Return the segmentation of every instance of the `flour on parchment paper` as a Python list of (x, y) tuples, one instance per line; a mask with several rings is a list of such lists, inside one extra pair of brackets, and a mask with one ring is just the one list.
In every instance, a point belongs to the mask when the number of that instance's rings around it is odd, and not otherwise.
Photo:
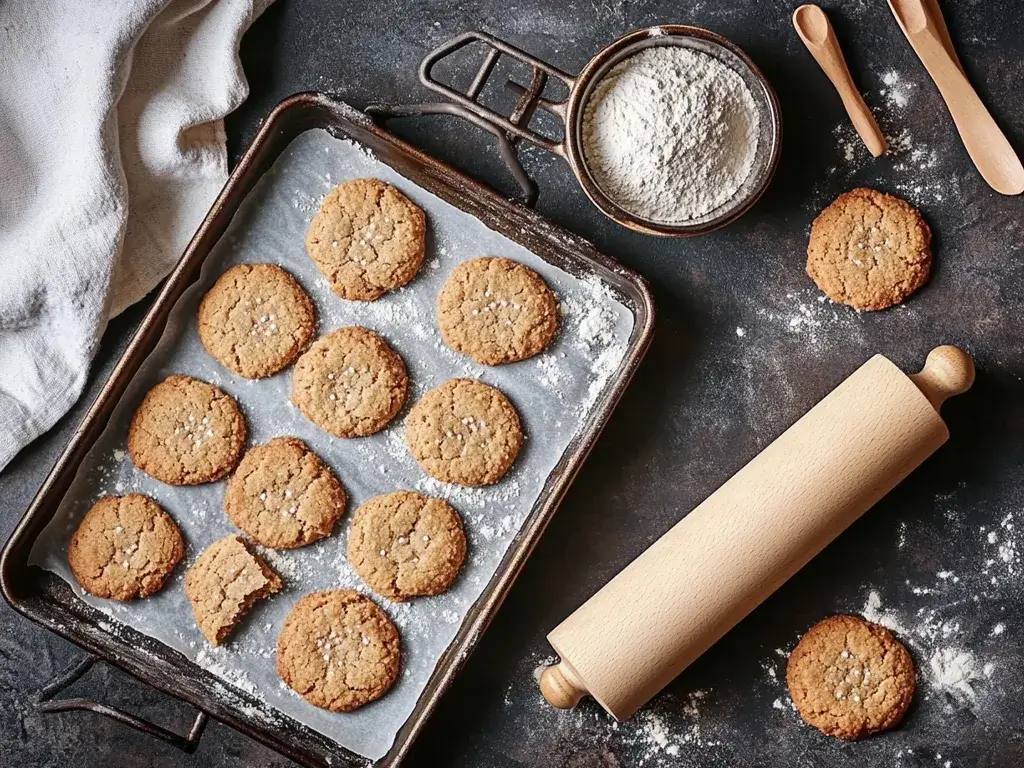
[[(154, 353), (146, 360), (78, 474), (59, 511), (33, 549), (33, 559), (74, 585), (65, 554), (71, 532), (95, 497), (132, 490), (153, 496), (173, 514), (189, 544), (186, 560), (166, 588), (148, 600), (117, 607), (85, 595), (82, 599), (114, 618), (174, 648), (212, 673), (226, 701), (267, 721), (285, 714), (374, 760), (385, 754), (463, 619), (491, 578), (538, 496), (546, 478), (589, 415), (585, 410), (620, 366), (633, 323), (628, 309), (596, 283), (580, 281), (404, 179), (350, 142), (340, 141), (321, 131), (306, 132), (294, 140), (248, 196), (205, 265), (200, 281), (187, 289)], [(134, 470), (124, 448), (128, 419), (146, 389), (170, 373), (188, 373), (218, 385), (237, 398), (247, 416), (254, 445), (284, 433), (298, 436), (335, 468), (351, 499), (349, 512), (372, 495), (404, 487), (450, 498), (463, 517), (469, 548), (463, 572), (450, 591), (433, 598), (383, 606), (399, 627), (403, 644), (403, 675), (386, 697), (366, 708), (342, 716), (313, 708), (278, 680), (273, 657), (278, 631), (290, 606), (303, 592), (331, 588), (365, 589), (345, 557), (347, 517), (333, 536), (308, 547), (285, 552), (260, 551), (285, 582), (284, 593), (257, 603), (223, 649), (209, 649), (198, 632), (181, 583), (184, 570), (209, 543), (233, 531), (223, 512), (223, 485), (168, 487)], [(528, 442), (510, 474), (498, 485), (485, 489), (462, 489), (425, 478), (404, 445), (400, 419), (379, 434), (355, 441), (333, 438), (312, 426), (290, 402), (290, 374), (254, 381), (242, 381), (212, 362), (195, 333), (196, 307), (202, 292), (228, 265), (256, 261), (278, 263), (296, 276), (317, 303), (321, 332), (345, 325), (366, 325), (384, 334), (408, 363), (414, 396), (454, 376), (480, 377), (506, 391), (521, 412)], [(323, 197), (339, 180), (375, 176), (395, 185), (426, 210), (431, 232), (428, 260), (413, 283), (373, 303), (345, 302), (334, 296), (304, 251), (304, 235)], [(487, 254), (509, 256), (536, 269), (571, 310), (545, 361), (536, 358), (511, 365), (485, 369), (443, 345), (436, 327), (436, 296), (450, 270), (460, 261)], [(247, 693), (267, 703), (257, 714)], [(591, 305), (612, 301), (610, 312), (595, 311)]]

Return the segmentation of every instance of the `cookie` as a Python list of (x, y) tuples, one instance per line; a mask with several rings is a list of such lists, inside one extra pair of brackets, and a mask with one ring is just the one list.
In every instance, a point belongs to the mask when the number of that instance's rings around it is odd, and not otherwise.
[(548, 348), (558, 325), (558, 307), (554, 295), (540, 276), (530, 268), (506, 258), (486, 257), (464, 262), (455, 268), (443, 286), (437, 300), (439, 326), (443, 339), (448, 346), (473, 358), (482, 364), (497, 365), (526, 359)]
[(410, 597), (436, 595), (449, 589), (461, 568), (466, 554), (466, 541), (459, 515), (444, 501), (408, 491), (398, 491), (373, 497), (360, 506), (354, 515), (348, 533), (348, 559), (356, 572), (375, 593), (392, 600), (400, 601)]
[(251, 448), (245, 455), (228, 483), (224, 501), (226, 512), (231, 522), (261, 545), (276, 548), (293, 548), (303, 546), (330, 535), (345, 506), (347, 495), (331, 469), (299, 439), (294, 437), (277, 437), (265, 444)]
[(309, 594), (300, 599), (286, 618), (277, 643), (277, 672), (283, 681), (314, 706), (337, 712), (352, 711), (380, 697), (391, 687), (398, 675), (401, 652), (398, 631), (387, 615), (369, 598), (355, 591), (329, 590)]
[(316, 325), (315, 309), (311, 299), (291, 274), (277, 266), (269, 264), (243, 264), (229, 268), (203, 297), (198, 310), (198, 334), (203, 345), (212, 357), (237, 375), (252, 379), (267, 377), (280, 371), (292, 363), (313, 337)]
[(791, 654), (787, 666), (786, 678), (791, 698), (804, 721), (826, 734), (843, 739), (855, 739), (893, 727), (901, 720), (910, 704), (916, 685), (916, 675), (910, 654), (888, 629), (855, 616), (837, 615), (825, 619), (808, 630)]
[(364, 178), (342, 183), (325, 196), (318, 213), (312, 220), (306, 238), (307, 252), (338, 296), (345, 299), (371, 301), (409, 282), (417, 273), (423, 261), (425, 249), (425, 217), (423, 211), (392, 186), (376, 179)]
[(469, 486), (484, 486), (494, 484), (505, 475), (514, 462), (524, 440), (518, 415), (512, 404), (499, 390), (476, 380), (452, 379), (426, 393), (412, 408), (405, 420), (407, 446), (418, 463), (429, 474), (438, 480)]
[(71, 539), (68, 555), (69, 565), (75, 578), (84, 590), (95, 596), (123, 601), (147, 597), (158, 591), (181, 559), (184, 552), (184, 543), (177, 525), (153, 499), (138, 493), (121, 497), (111, 496), (99, 499), (88, 511)]
[(244, 540), (240, 536), (230, 535), (211, 544), (199, 557), (185, 575), (185, 592), (192, 606), (196, 621), (202, 634), (212, 646), (219, 646), (239, 623), (246, 612), (259, 600), (282, 589), (281, 579), (258, 556), (251, 552)]
[(298, 360), (293, 375), (292, 401), (311, 421), (325, 431), (338, 437), (358, 437), (370, 435), (384, 428), (399, 411), (406, 400), (408, 385), (406, 368), (400, 356), (377, 334), (363, 327), (353, 326), (339, 329), (317, 340)]
[(171, 485), (191, 485), (215, 481), (227, 475), (237, 463), (243, 449), (246, 437), (246, 424), (235, 400), (213, 385), (185, 375), (172, 375), (152, 388), (146, 395), (131, 421), (126, 445), (135, 467), (156, 479)]
[(930, 248), (931, 230), (918, 211), (902, 199), (867, 188), (857, 188), (841, 195), (818, 215), (813, 223), (807, 253), (807, 273), (829, 298), (859, 310), (880, 310), (898, 304), (920, 288), (928, 279), (932, 261)]

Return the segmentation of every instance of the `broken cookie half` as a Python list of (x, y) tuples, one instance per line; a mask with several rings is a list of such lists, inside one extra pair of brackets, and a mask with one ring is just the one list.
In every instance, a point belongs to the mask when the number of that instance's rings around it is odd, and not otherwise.
[(244, 539), (236, 535), (230, 535), (211, 544), (199, 557), (185, 575), (185, 592), (192, 606), (199, 629), (211, 645), (219, 646), (235, 628), (250, 608), (259, 600), (282, 589), (282, 580), (264, 561), (250, 550)]

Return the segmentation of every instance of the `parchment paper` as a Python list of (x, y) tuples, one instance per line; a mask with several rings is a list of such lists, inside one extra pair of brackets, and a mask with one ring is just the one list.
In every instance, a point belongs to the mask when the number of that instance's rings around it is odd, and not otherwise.
[[(201, 280), (181, 297), (158, 347), (140, 370), (78, 474), (57, 515), (33, 548), (32, 561), (63, 577), (82, 598), (111, 617), (110, 632), (122, 623), (166, 643), (214, 674), (357, 753), (374, 760), (386, 754), (469, 608), (477, 599), (533, 505), (547, 477), (622, 360), (634, 319), (596, 279), (577, 280), (404, 178), (353, 143), (313, 129), (295, 139), (251, 192), (204, 266)], [(273, 262), (291, 271), (312, 295), (318, 309), (320, 332), (355, 323), (380, 332), (406, 360), (412, 383), (411, 403), (430, 388), (456, 376), (477, 377), (500, 388), (511, 398), (523, 419), (527, 440), (514, 468), (503, 481), (490, 489), (470, 490), (437, 482), (423, 474), (404, 446), (400, 415), (387, 430), (370, 437), (350, 440), (332, 438), (315, 427), (289, 402), (291, 370), (255, 382), (233, 375), (207, 355), (196, 334), (196, 310), (202, 294), (228, 266), (245, 262)], [(298, 435), (334, 469), (350, 496), (349, 509), (332, 538), (287, 553), (259, 549), (285, 581), (285, 592), (259, 603), (220, 650), (209, 648), (197, 629), (183, 589), (183, 573), (206, 546), (234, 530), (222, 510), (224, 481), (192, 487), (171, 488), (135, 470), (125, 452), (126, 424), (149, 387), (172, 373), (185, 373), (216, 384), (238, 400), (247, 418), (252, 445), (279, 435)], [(284, 685), (276, 676), (274, 647), (285, 616), (301, 595), (319, 589), (346, 587), (368, 591), (345, 561), (345, 533), (350, 512), (372, 495), (407, 487), (447, 498), (463, 516), (469, 547), (466, 567), (450, 593), (397, 605), (376, 598), (394, 619), (402, 635), (402, 673), (394, 688), (378, 701), (350, 714), (335, 714), (313, 707)], [(427, 259), (419, 276), (407, 287), (369, 304), (337, 299), (304, 251), (304, 234), (324, 194), (342, 180), (373, 176), (395, 185), (428, 213)], [(483, 367), (444, 346), (437, 331), (434, 302), (443, 281), (457, 263), (481, 255), (502, 255), (525, 263), (539, 272), (560, 297), (564, 321), (552, 349), (528, 361), (494, 368)], [(102, 495), (138, 492), (154, 497), (178, 523), (189, 545), (186, 559), (159, 594), (124, 605), (82, 594), (65, 561), (69, 537), (91, 504)]]

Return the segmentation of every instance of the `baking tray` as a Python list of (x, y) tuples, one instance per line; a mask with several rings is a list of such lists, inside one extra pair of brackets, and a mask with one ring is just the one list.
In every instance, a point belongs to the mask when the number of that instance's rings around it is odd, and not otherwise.
[[(45, 710), (88, 709), (116, 718), (190, 752), (196, 748), (208, 714), (306, 766), (370, 764), (323, 734), (288, 717), (266, 717), (265, 704), (199, 666), (170, 647), (126, 626), (112, 633), (109, 617), (77, 598), (67, 582), (28, 561), (32, 546), (54, 515), (83, 462), (139, 368), (158, 343), (173, 308), (186, 289), (198, 279), (202, 265), (247, 195), (294, 138), (315, 127), (361, 145), (394, 171), (556, 267), (576, 277), (597, 276), (632, 315), (633, 322), (622, 361), (550, 474), (526, 519), (440, 660), (389, 751), (376, 765), (395, 766), (406, 756), (411, 744), (500, 605), (626, 387), (649, 344), (653, 330), (654, 308), (645, 280), (595, 250), (591, 244), (545, 220), (526, 205), (505, 198), (480, 183), (398, 139), (364, 114), (321, 93), (303, 93), (289, 98), (275, 108), (237, 166), (89, 411), (0, 554), (0, 590), (17, 611), (162, 691), (194, 705), (200, 712), (189, 734), (179, 735), (103, 704), (75, 699), (48, 702)], [(43, 703), (86, 671), (93, 660), (87, 659), (42, 692)], [(504, 155), (508, 147), (506, 137), (498, 136)], [(530, 188), (516, 175), (528, 197)]]

